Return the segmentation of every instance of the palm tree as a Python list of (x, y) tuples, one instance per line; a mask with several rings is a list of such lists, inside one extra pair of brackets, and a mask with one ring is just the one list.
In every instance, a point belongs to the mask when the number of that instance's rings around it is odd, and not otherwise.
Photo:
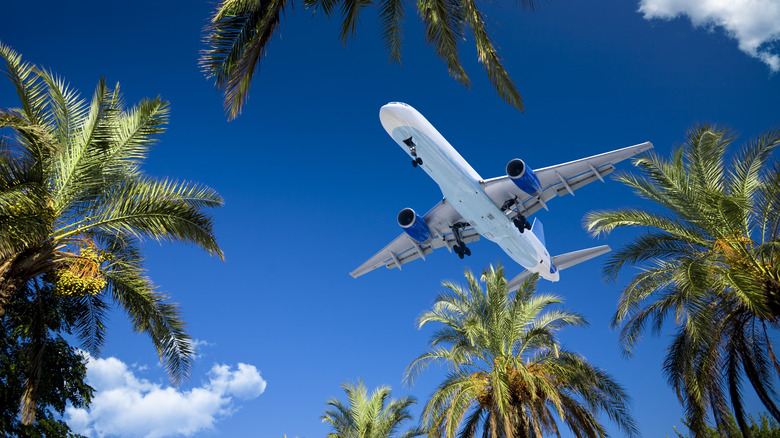
[(91, 100), (85, 101), (59, 77), (25, 61), (9, 47), (0, 43), (0, 55), (5, 62), (7, 74), (17, 91), (22, 107), (15, 109), (0, 109), (0, 126), (12, 135), (1, 138), (0, 157), (0, 318), (21, 290), (41, 280), (54, 284), (54, 293), (72, 295), (80, 304), (76, 326), (88, 350), (96, 354), (104, 340), (104, 312), (110, 299), (124, 309), (136, 330), (149, 335), (173, 382), (178, 384), (188, 373), (193, 349), (177, 306), (167, 300), (144, 274), (141, 239), (195, 243), (211, 255), (223, 256), (212, 231), (212, 219), (204, 213), (205, 208), (221, 206), (222, 200), (214, 190), (197, 184), (157, 179), (144, 175), (141, 170), (144, 158), (167, 122), (168, 103), (159, 99), (146, 99), (126, 110), (118, 85), (112, 89), (101, 79)]
[(393, 437), (410, 438), (424, 434), (421, 429), (414, 427), (399, 435), (399, 428), (404, 421), (413, 419), (407, 408), (417, 401), (412, 397), (404, 397), (400, 399), (390, 399), (390, 388), (386, 386), (379, 387), (369, 396), (366, 388), (362, 381), (358, 381), (357, 386), (349, 382), (342, 385), (349, 401), (349, 406), (334, 398), (329, 399), (326, 403), (330, 408), (326, 410), (322, 417), (322, 421), (330, 424), (332, 431), (328, 434), (328, 438), (389, 438)]
[(534, 275), (525, 280), (514, 295), (509, 294), (502, 267), (495, 270), (492, 266), (480, 276), (486, 287), (485, 291), (471, 272), (466, 272), (468, 290), (449, 282), (442, 283), (447, 290), (438, 296), (431, 309), (423, 313), (417, 321), (420, 328), (430, 323), (441, 324), (430, 338), (428, 350), (413, 361), (407, 369), (407, 380), (412, 383), (418, 373), (434, 362), (445, 362), (451, 371), (444, 382), (440, 384), (424, 408), (421, 421), (430, 431), (430, 436), (450, 438), (456, 436), (470, 438), (478, 436), (497, 438), (541, 437), (549, 433), (560, 435), (555, 415), (577, 436), (606, 436), (606, 430), (596, 417), (601, 410), (630, 437), (638, 432), (628, 409), (629, 399), (622, 387), (606, 372), (590, 364), (582, 357), (562, 348), (555, 335), (558, 330), (570, 326), (583, 326), (587, 324), (581, 315), (561, 309), (548, 309), (552, 305), (562, 303), (558, 297), (535, 293), (538, 276)]
[[(200, 62), (208, 77), (215, 78), (217, 87), (225, 91), (225, 107), (230, 120), (239, 115), (246, 100), (253, 75), (266, 53), (268, 43), (275, 34), (287, 8), (293, 8), (287, 0), (222, 0), (212, 17), (206, 42), (210, 48), (203, 51)], [(470, 87), (470, 80), (461, 63), (459, 53), (459, 42), (465, 39), (465, 28), (470, 27), (475, 42), (479, 61), (483, 66), (491, 83), (503, 100), (518, 109), (523, 110), (522, 99), (506, 69), (487, 28), (488, 17), (480, 10), (474, 0), (443, 1), (437, 0), (424, 0), (416, 3), (418, 13), (425, 26), (426, 42), (432, 45), (438, 57), (444, 61), (451, 76), (465, 86)], [(378, 3), (382, 37), (389, 54), (390, 61), (400, 64), (402, 26), (406, 4), (403, 0), (383, 0)], [(340, 10), (343, 17), (339, 37), (343, 44), (355, 33), (360, 11), (373, 2), (360, 0), (303, 0), (304, 8), (322, 12), (330, 18)], [(523, 7), (534, 9), (535, 0), (518, 0)]]
[(742, 433), (749, 435), (742, 399), (742, 380), (745, 375), (771, 416), (780, 421), (780, 413), (774, 401), (773, 375), (780, 376), (780, 368), (768, 331), (778, 328), (780, 313), (780, 165), (769, 166), (772, 151), (780, 144), (780, 131), (772, 131), (745, 145), (726, 168), (725, 149), (736, 137), (727, 129), (704, 125), (688, 131), (685, 143), (673, 151), (670, 160), (651, 154), (636, 160), (642, 175), (621, 174), (616, 178), (634, 189), (637, 195), (656, 204), (653, 209), (626, 209), (592, 212), (586, 218), (587, 227), (595, 236), (622, 227), (637, 227), (644, 230), (623, 248), (614, 252), (605, 268), (605, 276), (613, 280), (626, 264), (638, 264), (641, 270), (623, 291), (611, 325), (621, 328), (621, 342), (629, 356), (646, 328), (659, 334), (667, 317), (673, 317), (676, 332), (665, 361), (664, 370), (685, 408), (692, 430), (704, 431), (710, 409), (719, 428), (728, 416), (730, 403)]

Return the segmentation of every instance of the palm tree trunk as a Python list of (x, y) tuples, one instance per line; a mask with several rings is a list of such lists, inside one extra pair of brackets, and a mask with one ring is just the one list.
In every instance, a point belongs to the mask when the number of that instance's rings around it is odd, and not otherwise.
[(496, 408), (494, 407), (492, 412), (491, 413), (489, 421), (490, 421), (490, 437), (493, 438), (498, 438), (499, 435), (498, 430), (497, 418), (500, 414), (498, 413)]
[(24, 385), (24, 392), (20, 401), (20, 415), (22, 419), (22, 423), (29, 426), (34, 424), (37, 412), (38, 394), (43, 368), (46, 343), (47, 329), (44, 316), (45, 310), (42, 301), (41, 292), (38, 284), (36, 280), (35, 285), (35, 299), (38, 310), (34, 315), (34, 319), (32, 325), (32, 341), (28, 348), (29, 365), (27, 378)]
[(6, 258), (0, 262), (0, 318), (3, 318), (9, 305), (12, 301), (16, 293), (29, 281), (38, 276), (50, 271), (56, 266), (54, 258), (55, 254), (55, 246), (52, 242), (47, 242), (34, 249), (30, 249)]
[(15, 271), (14, 266), (18, 256), (15, 256), (3, 261), (0, 265), (0, 318), (3, 318), (6, 312), (6, 309), (12, 300), (14, 295), (23, 283), (19, 279), (14, 277), (13, 272)]

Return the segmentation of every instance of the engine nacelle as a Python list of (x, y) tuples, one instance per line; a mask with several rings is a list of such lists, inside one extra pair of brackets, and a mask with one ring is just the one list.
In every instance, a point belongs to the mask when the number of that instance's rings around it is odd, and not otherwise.
[(531, 168), (528, 168), (522, 160), (517, 158), (512, 160), (507, 164), (506, 169), (507, 174), (517, 187), (526, 193), (533, 196), (539, 196), (541, 192), (541, 188), (540, 181)]
[(404, 208), (398, 215), (397, 219), (398, 223), (408, 235), (418, 242), (422, 242), (427, 241), (430, 237), (430, 230), (424, 219), (420, 216), (411, 208)]

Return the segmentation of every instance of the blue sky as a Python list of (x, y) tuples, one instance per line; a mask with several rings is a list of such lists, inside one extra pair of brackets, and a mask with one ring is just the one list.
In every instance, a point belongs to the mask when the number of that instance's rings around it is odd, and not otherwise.
[[(121, 312), (112, 316), (107, 347), (90, 365), (90, 380), (100, 391), (91, 411), (70, 413), (90, 436), (324, 436), (329, 429), (319, 421), (327, 398), (342, 395), (341, 382), (363, 378), (368, 386), (391, 385), (395, 396), (414, 395), (422, 405), (445, 371), (432, 368), (411, 389), (401, 383), (405, 366), (424, 350), (430, 331), (415, 329), (415, 318), (432, 303), (444, 279), (462, 281), (464, 268), (477, 271), (505, 259), (508, 277), (520, 271), (496, 246), (484, 240), (472, 245), (473, 256), (463, 261), (444, 251), (394, 271), (379, 269), (355, 280), (347, 274), (400, 233), (394, 217), (405, 206), (424, 212), (442, 198), (436, 184), (410, 162), (380, 126), (377, 110), (388, 101), (404, 101), (416, 107), (484, 178), (502, 175), (507, 162), (517, 156), (533, 167), (542, 167), (650, 140), (662, 156), (683, 140), (686, 129), (702, 121), (731, 125), (740, 135), (737, 145), (779, 124), (780, 81), (772, 56), (780, 52), (780, 6), (775, 2), (746, 2), (743, 8), (728, 8), (715, 1), (543, 1), (533, 13), (511, 2), (484, 5), (506, 64), (526, 102), (524, 114), (499, 101), (478, 64), (470, 38), (462, 46), (462, 60), (474, 83), (470, 90), (456, 83), (424, 41), (421, 25), (411, 6), (407, 9), (401, 67), (390, 64), (378, 34), (375, 9), (365, 9), (355, 38), (342, 47), (338, 40), (338, 23), (313, 15), (298, 4), (289, 11), (255, 79), (243, 115), (228, 124), (219, 93), (196, 67), (204, 26), (214, 6), (208, 1), (87, 2), (5, 2), (0, 10), (0, 39), (33, 62), (56, 71), (89, 98), (100, 76), (121, 84), (128, 103), (159, 95), (171, 102), (171, 123), (144, 167), (150, 175), (199, 181), (219, 190), (227, 205), (213, 211), (217, 237), (227, 257), (224, 263), (192, 247), (146, 242), (147, 267), (153, 280), (180, 305), (199, 348), (191, 380), (179, 388), (169, 388), (149, 339), (133, 333)], [(585, 315), (592, 325), (560, 333), (567, 347), (612, 373), (633, 397), (634, 412), (644, 437), (671, 436), (683, 413), (661, 373), (666, 337), (645, 339), (630, 360), (622, 358), (615, 332), (608, 327), (620, 290), (634, 271), (626, 269), (615, 284), (606, 284), (600, 275), (603, 257), (563, 272), (559, 283), (540, 282), (539, 290), (565, 296), (566, 306)], [(605, 243), (617, 248), (631, 236), (622, 231), (595, 242), (582, 229), (582, 216), (590, 210), (644, 205), (619, 183), (609, 180), (555, 201), (535, 216), (544, 222), (549, 250), (556, 254)], [(0, 81), (0, 108), (18, 105), (10, 81)]]

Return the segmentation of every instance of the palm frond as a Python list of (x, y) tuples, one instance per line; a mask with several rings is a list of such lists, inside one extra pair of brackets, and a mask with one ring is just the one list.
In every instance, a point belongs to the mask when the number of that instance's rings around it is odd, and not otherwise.
[(389, 54), (389, 58), (391, 62), (401, 63), (402, 29), (402, 25), (404, 18), (404, 0), (382, 0), (379, 6), (380, 19), (382, 32), (382, 37), (385, 47)]
[(86, 209), (87, 215), (82, 221), (66, 224), (57, 230), (57, 239), (63, 239), (94, 231), (127, 235), (137, 238), (152, 238), (160, 241), (167, 240), (193, 243), (205, 249), (209, 254), (224, 257), (214, 238), (212, 220), (198, 208), (204, 206), (218, 206), (222, 204), (222, 200), (216, 192), (209, 188), (202, 186), (163, 180), (159, 181), (148, 178), (134, 178), (117, 187), (112, 187)]
[(146, 333), (152, 340), (173, 384), (178, 385), (188, 377), (192, 361), (193, 350), (191, 338), (186, 332), (186, 328), (177, 305), (165, 301), (167, 297), (154, 290), (148, 279), (143, 277), (134, 263), (130, 262), (115, 261), (112, 270), (105, 273), (108, 284), (108, 291), (116, 302), (124, 309), (136, 331)]
[(248, 97), (249, 88), (255, 70), (266, 51), (268, 43), (276, 32), (288, 0), (273, 0), (257, 2), (250, 2), (243, 0), (226, 1), (216, 12), (212, 20), (206, 42), (211, 47), (201, 53), (200, 64), (207, 76), (215, 78), (217, 87), (225, 92), (225, 106), (229, 121), (239, 115)]
[(523, 101), (512, 78), (511, 78), (503, 65), (503, 61), (486, 27), (486, 18), (473, 0), (464, 0), (462, 3), (463, 13), (472, 30), (477, 49), (478, 59), (487, 73), (491, 84), (503, 100), (523, 112)]
[(451, 76), (463, 85), (470, 87), (470, 80), (460, 62), (458, 51), (458, 41), (463, 39), (464, 16), (460, 3), (450, 0), (418, 0), (417, 6), (418, 12), (425, 26), (426, 41), (431, 44), (439, 57), (446, 65)]
[(46, 88), (44, 83), (39, 80), (38, 71), (37, 67), (33, 64), (23, 61), (21, 55), (0, 41), (0, 56), (4, 59), (6, 67), (6, 74), (15, 86), (23, 108), (18, 112), (32, 125), (46, 126), (44, 116), (45, 108)]

